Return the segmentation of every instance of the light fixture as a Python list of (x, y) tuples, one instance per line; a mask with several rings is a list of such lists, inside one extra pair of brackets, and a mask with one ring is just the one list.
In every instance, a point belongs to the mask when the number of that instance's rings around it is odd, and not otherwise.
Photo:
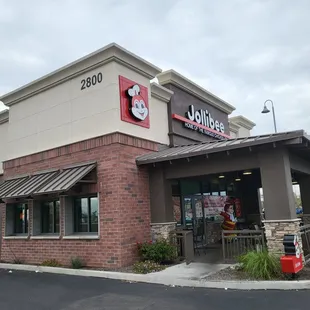
[(266, 114), (270, 112), (270, 111), (265, 104), (264, 107), (261, 113)]
[(236, 182), (240, 182), (241, 180), (242, 179), (238, 177), (236, 178), (235, 179)]
[(270, 102), (272, 106), (272, 111), (273, 117), (274, 127), (275, 133), (277, 133), (277, 129), (276, 122), (275, 113), (273, 101), (269, 99), (268, 99), (264, 102), (264, 106), (263, 109), (261, 113), (266, 114), (270, 112), (269, 108), (268, 110), (266, 103), (267, 105), (267, 102)]
[(253, 173), (250, 171), (245, 171), (244, 170), (243, 175), (251, 175)]
[(225, 176), (221, 174), (222, 175), (219, 175), (220, 180), (221, 179), (225, 178)]
[(293, 180), (292, 183), (294, 185), (298, 184), (299, 183), (295, 180)]

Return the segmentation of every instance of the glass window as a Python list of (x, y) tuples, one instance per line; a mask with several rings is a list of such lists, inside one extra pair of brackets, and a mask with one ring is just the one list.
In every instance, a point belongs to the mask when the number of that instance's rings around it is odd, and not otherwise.
[(74, 231), (79, 233), (98, 232), (98, 197), (89, 197), (85, 198), (76, 198), (74, 201), (74, 217), (75, 221), (74, 226)]
[(14, 233), (17, 234), (28, 234), (29, 213), (29, 212), (27, 203), (23, 203), (15, 205), (14, 214)]
[(60, 225), (59, 216), (60, 204), (59, 199), (55, 201), (43, 202), (41, 206), (41, 221), (42, 219), (41, 226), (41, 233), (47, 233), (45, 234), (54, 233), (60, 233)]

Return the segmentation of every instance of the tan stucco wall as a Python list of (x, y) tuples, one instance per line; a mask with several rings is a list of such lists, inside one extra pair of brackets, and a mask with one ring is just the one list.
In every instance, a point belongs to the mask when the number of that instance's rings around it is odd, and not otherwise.
[(251, 135), (251, 131), (250, 130), (239, 125), (240, 127), (238, 131), (238, 137), (242, 138), (243, 137), (247, 137)]
[[(116, 62), (111, 62), (103, 66), (87, 72), (79, 76), (31, 97), (10, 107), (10, 122), (8, 127), (7, 144), (7, 159), (14, 158), (64, 145), (116, 131), (120, 131), (128, 134), (162, 143), (168, 143), (168, 134), (167, 103), (151, 97), (150, 83), (149, 79)], [(120, 119), (120, 104), (118, 75), (122, 75), (127, 78), (147, 86), (149, 90), (150, 116), (150, 129), (123, 122)], [(81, 90), (81, 80), (100, 72), (104, 77), (100, 84)]]

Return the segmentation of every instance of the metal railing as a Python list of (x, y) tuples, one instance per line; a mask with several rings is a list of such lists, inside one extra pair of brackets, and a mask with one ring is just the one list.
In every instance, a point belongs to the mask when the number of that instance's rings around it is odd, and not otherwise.
[(186, 264), (190, 264), (194, 259), (194, 250), (193, 237), (193, 233), (192, 231), (184, 230), (176, 230), (170, 234), (170, 239), (172, 243), (176, 246), (177, 250), (177, 254), (179, 258), (183, 258), (185, 260)]
[(222, 230), (222, 244), (223, 258), (225, 263), (233, 263), (237, 262), (238, 258), (242, 255), (250, 251), (261, 251), (265, 246), (265, 236), (263, 230), (236, 230), (232, 231), (226, 230)]
[(303, 250), (305, 261), (306, 264), (310, 262), (310, 224), (306, 225), (304, 225), (300, 227), (300, 231), (302, 243)]

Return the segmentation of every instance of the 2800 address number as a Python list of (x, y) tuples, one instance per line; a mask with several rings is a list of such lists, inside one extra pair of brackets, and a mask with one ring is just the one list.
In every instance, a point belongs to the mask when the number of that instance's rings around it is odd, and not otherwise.
[(81, 80), (81, 90), (83, 90), (92, 86), (94, 86), (98, 83), (101, 83), (102, 81), (102, 74), (101, 72), (96, 75), (91, 76), (93, 77), (88, 77), (85, 79)]

